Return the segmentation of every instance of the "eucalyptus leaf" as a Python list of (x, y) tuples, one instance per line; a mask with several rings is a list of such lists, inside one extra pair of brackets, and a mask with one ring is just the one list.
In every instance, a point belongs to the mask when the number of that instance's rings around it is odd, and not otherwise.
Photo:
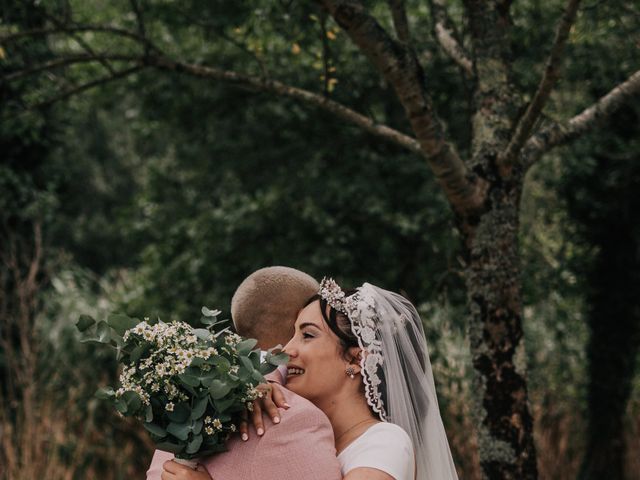
[(213, 399), (219, 399), (223, 397), (228, 394), (232, 387), (226, 383), (216, 379), (211, 384), (209, 387), (209, 391)]
[(191, 359), (190, 367), (200, 367), (207, 362), (204, 359), (200, 357), (196, 357)]
[(219, 399), (214, 399), (213, 404), (220, 414), (221, 413), (225, 411), (235, 403), (235, 399), (231, 398), (221, 398)]
[(219, 356), (215, 357), (211, 357), (209, 362), (216, 366), (216, 368), (219, 372), (224, 373), (228, 372), (231, 368), (231, 364), (229, 360), (224, 357)]
[(115, 407), (122, 415), (126, 415), (128, 414), (127, 403), (121, 398), (117, 398), (115, 402)]
[(127, 409), (127, 413), (130, 415), (136, 414), (140, 410), (142, 406), (142, 401), (140, 397), (136, 392), (130, 391), (126, 391), (120, 398), (126, 403)]
[(179, 379), (186, 384), (191, 386), (194, 387), (198, 387), (200, 384), (200, 380), (195, 376), (191, 374), (185, 373), (183, 374), (177, 375)]
[(177, 423), (171, 422), (167, 428), (167, 432), (171, 434), (180, 440), (187, 440), (188, 437), (191, 430), (191, 426), (190, 423)]
[(199, 434), (202, 430), (204, 423), (203, 419), (201, 417), (200, 419), (194, 420), (192, 424), (192, 431), (195, 435)]
[(266, 359), (266, 361), (272, 365), (277, 366), (284, 365), (288, 363), (289, 359), (289, 355), (283, 352), (274, 355), (272, 354), (267, 354)]
[(156, 448), (160, 450), (170, 452), (176, 454), (181, 452), (184, 450), (185, 446), (181, 444), (177, 444), (172, 442), (166, 441), (162, 442), (156, 443)]
[(211, 310), (205, 306), (203, 306), (201, 310), (202, 315), (206, 317), (216, 317), (222, 312), (219, 310)]
[(85, 332), (85, 331), (96, 323), (95, 319), (88, 315), (80, 315), (80, 316), (76, 324), (77, 329), (81, 332)]
[(136, 326), (139, 322), (139, 320), (134, 318), (129, 317), (123, 314), (112, 314), (107, 318), (107, 322), (110, 327), (114, 329), (120, 336), (123, 336), (126, 331)]
[(98, 322), (96, 331), (97, 337), (97, 341), (101, 343), (110, 343), (111, 339), (111, 331), (109, 325), (103, 321)]
[(212, 337), (212, 335), (210, 331), (206, 329), (198, 328), (193, 330), (193, 332), (199, 339), (207, 341), (208, 340)]
[(152, 434), (156, 436), (156, 437), (163, 438), (167, 435), (167, 431), (163, 428), (158, 425), (152, 423), (146, 422), (144, 423), (143, 424), (144, 428)]
[(250, 338), (242, 341), (236, 346), (236, 349), (239, 355), (246, 355), (250, 353), (257, 344), (259, 342), (255, 339)]
[(240, 381), (244, 382), (248, 382), (248, 381), (251, 377), (251, 375), (253, 371), (253, 369), (248, 369), (243, 366), (239, 368), (238, 375)]
[(200, 433), (199, 435), (195, 435), (191, 441), (188, 444), (185, 451), (189, 454), (193, 454), (197, 452), (201, 446), (203, 441), (203, 437)]
[(115, 392), (112, 387), (102, 387), (97, 390), (95, 394), (95, 397), (102, 400), (107, 400), (111, 399), (115, 397)]
[(255, 368), (253, 364), (250, 359), (244, 356), (239, 356), (239, 360), (242, 365), (243, 366), (250, 372), (252, 372)]
[(208, 395), (196, 400), (196, 402), (191, 412), (191, 419), (197, 419), (203, 416), (206, 410), (208, 402)]
[(260, 366), (259, 370), (262, 375), (265, 375), (270, 373), (274, 371), (276, 368), (275, 366), (269, 363), (262, 363)]
[(181, 423), (185, 422), (189, 419), (190, 415), (190, 408), (184, 403), (179, 403), (174, 406), (173, 411), (167, 412), (167, 417), (174, 423)]
[(130, 361), (134, 363), (138, 362), (142, 356), (150, 350), (151, 346), (148, 342), (143, 342), (132, 350), (130, 354)]

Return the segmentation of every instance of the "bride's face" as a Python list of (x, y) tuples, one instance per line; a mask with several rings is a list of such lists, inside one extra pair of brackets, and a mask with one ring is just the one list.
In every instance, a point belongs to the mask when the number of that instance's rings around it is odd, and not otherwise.
[(319, 406), (328, 395), (333, 395), (341, 389), (347, 382), (348, 377), (345, 372), (348, 364), (342, 354), (338, 337), (332, 332), (322, 317), (319, 300), (310, 304), (300, 312), (295, 323), (295, 332), (293, 337), (283, 349), (290, 357), (288, 365), (287, 388)]

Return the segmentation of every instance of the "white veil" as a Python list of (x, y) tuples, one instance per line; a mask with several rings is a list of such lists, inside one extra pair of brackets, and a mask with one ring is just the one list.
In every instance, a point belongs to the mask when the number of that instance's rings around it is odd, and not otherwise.
[[(355, 294), (338, 300), (346, 311), (361, 348), (366, 352), (361, 363), (368, 403), (380, 415), (381, 419), (399, 425), (409, 434), (414, 446), (417, 470), (416, 480), (457, 480), (457, 474), (440, 414), (432, 371), (422, 322), (414, 306), (403, 296), (366, 283)], [(329, 291), (339, 289), (336, 283), (329, 279)]]

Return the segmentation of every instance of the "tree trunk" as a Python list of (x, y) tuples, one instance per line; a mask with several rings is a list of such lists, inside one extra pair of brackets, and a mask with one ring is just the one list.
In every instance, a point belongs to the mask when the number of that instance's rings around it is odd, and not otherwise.
[(626, 408), (630, 397), (640, 343), (640, 231), (635, 220), (640, 204), (637, 193), (640, 186), (640, 170), (637, 155), (632, 155), (619, 161), (612, 158), (598, 158), (596, 168), (586, 177), (579, 181), (590, 195), (588, 204), (580, 210), (574, 207), (572, 213), (581, 224), (588, 243), (598, 251), (587, 275), (587, 319), (590, 329), (590, 338), (587, 350), (589, 377), (588, 396), (589, 424), (588, 441), (580, 476), (580, 480), (594, 480), (604, 478), (611, 480), (625, 480), (625, 428)]
[(475, 372), (475, 403), (473, 410), (478, 432), (480, 455), (483, 478), (520, 480), (537, 478), (532, 419), (527, 402), (527, 393), (523, 336), (520, 267), (518, 241), (520, 180), (508, 184), (495, 181), (487, 196), (487, 209), (478, 219), (475, 225), (461, 225), (461, 231), (465, 232), (466, 282), (470, 312), (469, 324), (473, 364)]

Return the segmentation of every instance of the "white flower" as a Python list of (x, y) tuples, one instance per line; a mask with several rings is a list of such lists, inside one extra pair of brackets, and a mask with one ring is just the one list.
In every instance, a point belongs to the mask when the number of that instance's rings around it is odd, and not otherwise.
[(165, 410), (170, 412), (174, 411), (174, 403), (172, 402), (168, 402), (165, 406)]
[(209, 435), (213, 435), (215, 433), (214, 429), (210, 426), (206, 426), (208, 427), (205, 427), (205, 432)]
[(212, 423), (214, 428), (215, 428), (218, 430), (222, 430), (222, 425), (221, 421), (217, 418), (215, 419), (214, 419)]

